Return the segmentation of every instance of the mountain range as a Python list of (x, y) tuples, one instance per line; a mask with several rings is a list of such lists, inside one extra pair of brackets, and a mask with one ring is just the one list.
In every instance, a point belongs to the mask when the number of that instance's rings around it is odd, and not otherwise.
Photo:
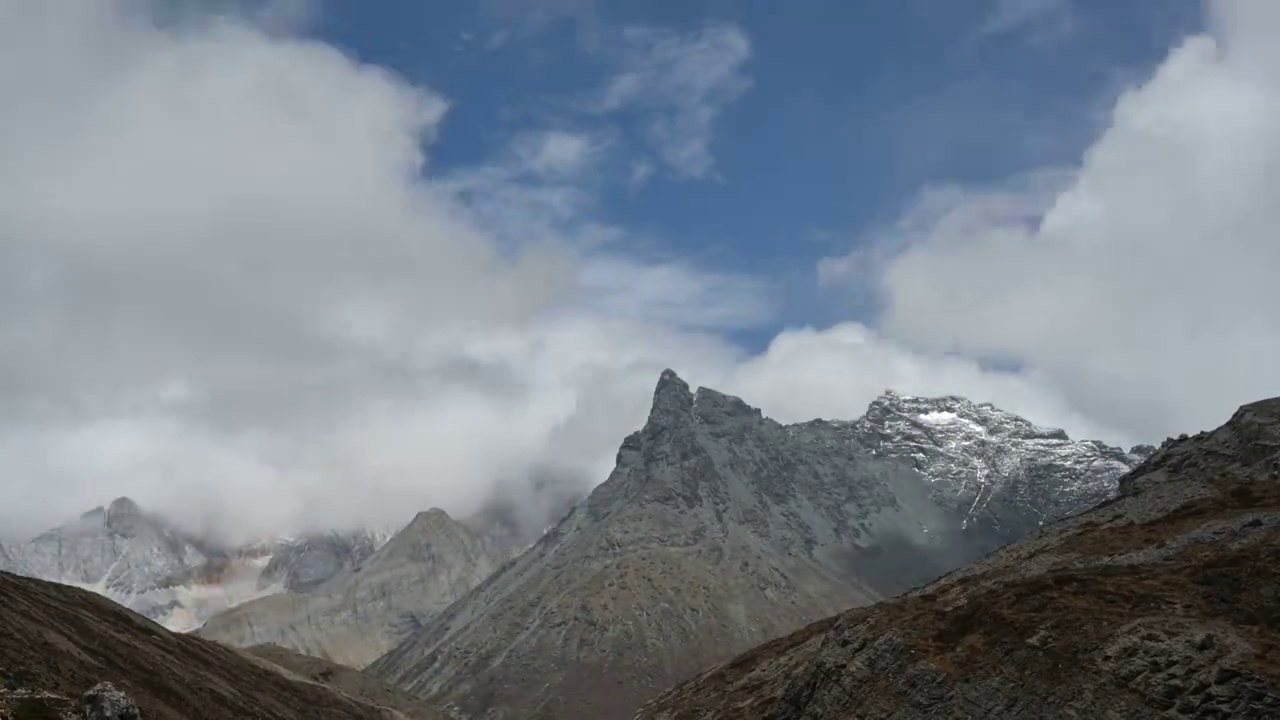
[(490, 518), (455, 520), (441, 509), (424, 510), (395, 535), (325, 533), (225, 550), (188, 537), (122, 499), (23, 545), (0, 549), (0, 563), (50, 572), (172, 621), (172, 590), (235, 577), (250, 593), (236, 606), (201, 616), (197, 635), (235, 646), (292, 679), (310, 679), (408, 717), (559, 718), (775, 718), (1166, 717), (1273, 717), (1275, 697), (1280, 568), (1280, 399), (1247, 406), (1218, 431), (1130, 450), (1073, 438), (992, 406), (956, 397), (921, 398), (886, 391), (858, 419), (779, 424), (736, 397), (689, 385), (669, 370), (659, 378), (645, 426), (623, 440), (611, 475), (533, 542), (516, 542)]
[(1244, 406), (1218, 430), (1168, 442), (1122, 480), (1118, 496), (1084, 513), (1058, 522), (924, 587), (875, 606), (850, 610), (758, 647), (667, 692), (644, 707), (636, 719), (900, 720), (982, 718), (1226, 718), (1249, 720), (1280, 717), (1280, 398)]
[(464, 717), (626, 718), (655, 693), (733, 654), (833, 613), (903, 592), (974, 559), (1046, 521), (1069, 515), (1115, 493), (1119, 478), (1146, 456), (1144, 447), (1128, 452), (1091, 441), (1079, 442), (992, 407), (954, 398), (925, 399), (886, 393), (857, 421), (779, 425), (739, 399), (704, 388), (695, 391), (669, 370), (659, 378), (647, 423), (623, 441), (613, 473), (524, 554), (507, 564), (368, 668), (369, 672)]
[(502, 545), (437, 508), (417, 514), (411, 523), (361, 563), (338, 572), (308, 592), (277, 594), (252, 600), (211, 618), (197, 633), (237, 647), (273, 644), (361, 669), (399, 643), (467, 591), (479, 584), (511, 554)]
[(392, 533), (367, 531), (319, 533), (299, 538), (283, 537), (234, 547), (204, 539), (182, 530), (157, 515), (143, 510), (131, 499), (121, 496), (105, 507), (95, 508), (26, 542), (0, 549), (0, 569), (93, 590), (178, 632), (198, 628), (212, 615), (257, 597), (285, 591), (303, 592), (369, 557)]

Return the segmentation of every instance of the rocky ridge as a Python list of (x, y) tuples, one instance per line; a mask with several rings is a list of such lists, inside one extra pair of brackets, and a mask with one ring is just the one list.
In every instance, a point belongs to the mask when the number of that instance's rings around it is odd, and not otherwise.
[(370, 672), (445, 707), (460, 717), (625, 718), (656, 692), (765, 639), (782, 635), (826, 615), (910, 589), (981, 555), (1029, 525), (1077, 511), (1115, 491), (1119, 479), (1141, 456), (1041, 429), (997, 409), (949, 398), (923, 399), (887, 394), (859, 421), (779, 425), (739, 399), (704, 388), (695, 391), (669, 370), (660, 377), (646, 426), (623, 441), (613, 474), (525, 553), (508, 564), (368, 668)]
[(899, 598), (845, 612), (758, 647), (663, 694), (636, 714), (637, 720), (769, 718), (773, 720), (999, 718), (1014, 720), (1058, 718), (1143, 719), (1168, 718), (1236, 718), (1247, 720), (1280, 717), (1280, 431), (1280, 397), (1244, 406), (1217, 430), (1168, 442), (1120, 481), (1119, 495), (1087, 512), (1050, 525), (984, 559)]
[(360, 669), (387, 651), (493, 572), (509, 555), (500, 545), (437, 508), (417, 514), (412, 522), (362, 562), (337, 572), (309, 592), (277, 594), (252, 600), (210, 618), (198, 632), (201, 636), (239, 647), (273, 644)]

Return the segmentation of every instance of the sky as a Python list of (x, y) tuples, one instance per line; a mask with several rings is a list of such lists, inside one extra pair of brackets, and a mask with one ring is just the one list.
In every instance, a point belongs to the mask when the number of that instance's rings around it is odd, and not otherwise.
[(1002, 0), (855, 2), (511, 0), (385, 0), (0, 0), (0, 492), (0, 536), (30, 535), (122, 494), (198, 530), (254, 535), (321, 527), (397, 523), (432, 505), (462, 516), (501, 496), (538, 518), (556, 504), (545, 487), (588, 489), (608, 476), (620, 439), (643, 423), (659, 371), (670, 366), (692, 383), (740, 395), (780, 422), (856, 417), (884, 390), (985, 400), (1075, 435), (1125, 445), (1218, 426), (1240, 404), (1279, 393), (1280, 317), (1280, 4), (1262, 0)]

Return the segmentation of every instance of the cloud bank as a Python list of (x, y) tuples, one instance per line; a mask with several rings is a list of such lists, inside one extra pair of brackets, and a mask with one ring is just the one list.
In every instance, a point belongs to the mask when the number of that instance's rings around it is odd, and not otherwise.
[[(321, 526), (396, 523), (433, 504), (466, 515), (501, 493), (517, 497), (553, 477), (587, 488), (606, 477), (619, 440), (643, 421), (658, 370), (674, 366), (691, 381), (739, 393), (780, 420), (857, 416), (882, 389), (968, 395), (1083, 434), (1130, 442), (1216, 424), (1237, 404), (1276, 391), (1272, 359), (1280, 349), (1275, 222), (1280, 140), (1276, 13), (1265, 2), (1218, 2), (1213, 33), (1184, 42), (1150, 81), (1123, 96), (1109, 129), (1075, 168), (1051, 169), (993, 188), (935, 187), (872, 248), (824, 261), (820, 275), (827, 285), (856, 281), (876, 289), (885, 313), (874, 320), (786, 330), (755, 357), (728, 341), (726, 331), (767, 324), (774, 311), (768, 281), (628, 252), (636, 240), (598, 215), (596, 184), (611, 138), (563, 128), (533, 128), (488, 164), (439, 174), (430, 159), (449, 100), (327, 46), (239, 16), (158, 28), (141, 3), (48, 0), (0, 5), (0, 313), (0, 535), (28, 535), (124, 493), (191, 526), (249, 535)], [(604, 97), (647, 114), (644, 136), (667, 169), (685, 179), (712, 177), (711, 135), (717, 113), (750, 86), (742, 68), (751, 45), (737, 28), (718, 28), (690, 38), (644, 30)], [(675, 60), (690, 46), (715, 62)]]

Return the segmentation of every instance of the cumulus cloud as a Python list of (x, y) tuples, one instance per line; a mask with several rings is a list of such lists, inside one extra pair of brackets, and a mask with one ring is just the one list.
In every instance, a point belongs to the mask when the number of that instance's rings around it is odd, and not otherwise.
[[(598, 472), (603, 432), (620, 437), (635, 414), (615, 413), (611, 423), (574, 420), (653, 378), (672, 358), (730, 356), (733, 350), (668, 323), (647, 328), (653, 274), (587, 241), (610, 234), (586, 221), (568, 227), (589, 200), (580, 179), (598, 145), (591, 138), (551, 131), (520, 136), (494, 164), (443, 175), (429, 173), (427, 150), (449, 105), (441, 96), (324, 45), (230, 16), (190, 18), (160, 28), (142, 3), (55, 1), (0, 6), (0, 157), (0, 447), (5, 534), (28, 534), (123, 493), (191, 524), (232, 524), (243, 533), (357, 522), (393, 522), (434, 503), (465, 514), (496, 487), (548, 466), (584, 485)], [(635, 280), (637, 306), (611, 287), (608, 298), (623, 321), (585, 310), (600, 292), (579, 281), (589, 262)], [(718, 303), (736, 303), (718, 276), (706, 284)], [(683, 292), (700, 299), (698, 271), (686, 267)]]
[[(0, 318), (0, 524), (5, 534), (30, 534), (122, 493), (195, 527), (245, 534), (353, 524), (393, 524), (432, 504), (466, 515), (505, 493), (537, 508), (536, 489), (555, 477), (584, 490), (607, 475), (620, 439), (643, 422), (658, 371), (670, 365), (694, 382), (740, 394), (780, 420), (856, 416), (885, 387), (920, 394), (963, 393), (1082, 435), (1134, 441), (1215, 424), (1236, 404), (1275, 391), (1268, 363), (1280, 348), (1273, 287), (1279, 260), (1272, 236), (1277, 161), (1275, 15), (1266, 3), (1220, 2), (1213, 33), (1180, 46), (1154, 79), (1121, 99), (1111, 128), (1076, 168), (1045, 170), (993, 188), (935, 188), (868, 250), (824, 264), (825, 283), (872, 283), (885, 310), (880, 322), (785, 330), (754, 358), (724, 338), (770, 320), (775, 309), (769, 282), (634, 253), (637, 239), (600, 216), (596, 185), (614, 137), (557, 128), (523, 132), (487, 164), (436, 173), (429, 159), (448, 100), (321, 43), (227, 16), (158, 29), (136, 1), (0, 3)], [(751, 47), (739, 30), (721, 28), (686, 37), (649, 30), (633, 41), (635, 55), (606, 93), (615, 105), (649, 112), (648, 136), (664, 164), (681, 176), (709, 175), (711, 119), (749, 84), (740, 67)]]
[(1113, 108), (1110, 125), (1075, 167), (1051, 171), (997, 188), (941, 188), (925, 193), (915, 208), (875, 248), (826, 262), (827, 280), (857, 270), (879, 279), (885, 333), (918, 347), (992, 359), (1028, 368), (1062, 393), (1082, 413), (1133, 437), (1152, 439), (1217, 425), (1239, 404), (1278, 392), (1274, 359), (1280, 352), (1280, 307), (1274, 286), (1280, 277), (1280, 247), (1274, 232), (1280, 224), (1280, 54), (1273, 40), (1280, 35), (1280, 10), (1266, 0), (1222, 0), (1208, 4), (1212, 30), (1179, 44), (1149, 80), (1125, 93)]
[(1104, 438), (1117, 443), (1127, 439), (1114, 428), (1103, 426), (1078, 411), (1037, 374), (993, 369), (971, 359), (946, 353), (929, 352), (886, 337), (865, 325), (848, 321), (825, 329), (802, 328), (781, 332), (762, 355), (743, 360), (725, 380), (725, 386), (767, 409), (770, 415), (781, 422), (801, 422), (817, 417), (842, 420), (860, 414), (868, 403), (887, 389), (918, 396), (962, 395), (977, 401), (993, 402), (1003, 409), (1022, 415), (1044, 425), (1065, 428), (1075, 437)]
[(723, 109), (748, 91), (752, 83), (743, 68), (751, 53), (750, 39), (735, 25), (713, 25), (693, 33), (681, 34), (662, 29), (631, 27), (623, 31), (625, 50), (622, 68), (609, 82), (600, 101), (600, 109), (607, 113), (632, 108), (640, 113), (647, 143), (669, 169), (680, 179), (704, 179), (714, 174), (714, 160), (711, 150), (713, 124)]

